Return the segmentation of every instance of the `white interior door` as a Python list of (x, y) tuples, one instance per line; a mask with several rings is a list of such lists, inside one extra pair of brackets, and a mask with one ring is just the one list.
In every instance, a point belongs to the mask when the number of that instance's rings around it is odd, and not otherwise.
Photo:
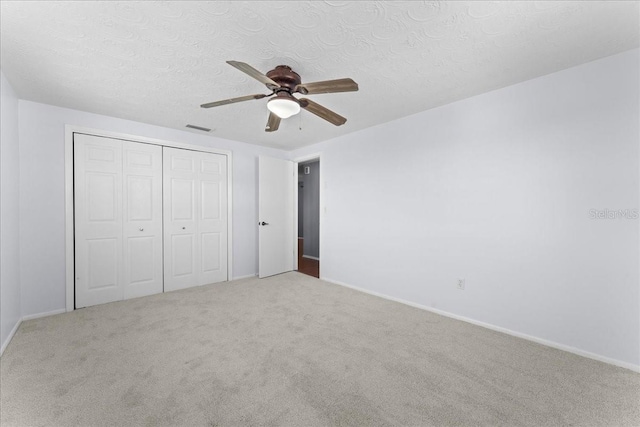
[(122, 212), (122, 141), (92, 136), (75, 134), (74, 143), (74, 192), (75, 214), (75, 295), (77, 308), (119, 300), (123, 299), (123, 276), (122, 261), (123, 257)]
[(294, 270), (294, 167), (292, 162), (284, 160), (260, 156), (259, 163), (259, 277), (262, 278)]
[(226, 156), (222, 155), (163, 147), (164, 179), (163, 192), (164, 216), (164, 290), (169, 291), (227, 280), (227, 191)]
[(162, 146), (123, 141), (123, 208), (124, 266), (123, 291), (125, 299), (155, 294), (163, 292), (163, 282), (162, 201)]

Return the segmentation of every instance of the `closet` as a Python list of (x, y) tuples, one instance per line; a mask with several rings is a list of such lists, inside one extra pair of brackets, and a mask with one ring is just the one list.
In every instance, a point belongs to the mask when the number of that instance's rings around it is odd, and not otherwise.
[(78, 308), (227, 280), (227, 156), (223, 155), (75, 133), (74, 138), (74, 232), (75, 254), (75, 306)]

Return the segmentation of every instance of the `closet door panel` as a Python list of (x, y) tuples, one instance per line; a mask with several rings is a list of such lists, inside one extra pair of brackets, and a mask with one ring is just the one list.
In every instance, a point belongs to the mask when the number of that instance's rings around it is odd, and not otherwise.
[(200, 264), (198, 242), (199, 233), (196, 213), (199, 207), (196, 189), (198, 185), (196, 162), (197, 153), (191, 151), (163, 147), (164, 178), (163, 196), (164, 224), (164, 239), (165, 243), (164, 252), (164, 285), (165, 291), (181, 289), (198, 284), (198, 272)]
[(74, 137), (74, 193), (75, 215), (75, 286), (76, 308), (115, 301), (123, 299), (122, 278), (122, 259), (123, 255), (122, 234), (122, 142), (106, 138), (77, 134)]
[[(83, 275), (89, 279), (85, 281), (86, 289), (90, 292), (96, 290), (112, 290), (119, 287), (119, 239), (115, 238), (95, 238), (86, 240), (86, 254), (81, 256), (86, 258), (86, 274)], [(105, 302), (115, 301), (115, 299), (109, 299)], [(114, 298), (118, 298), (118, 294), (114, 294)]]
[[(205, 274), (220, 272), (221, 264), (221, 258), (220, 254), (222, 253), (220, 233), (214, 232), (202, 233), (201, 238), (202, 273)], [(210, 283), (213, 283), (218, 280), (213, 279)], [(204, 279), (205, 283), (208, 280)]]
[(124, 252), (124, 299), (139, 297), (163, 292), (163, 278), (162, 179), (163, 168), (162, 161), (162, 147), (153, 145), (123, 141), (124, 219), (123, 233), (125, 245)]
[(191, 277), (195, 277), (194, 265), (195, 237), (193, 233), (181, 234), (176, 233), (172, 237), (172, 250), (173, 254), (171, 267), (173, 271), (173, 277), (178, 278), (182, 278), (186, 276)]
[(199, 160), (199, 176), (201, 207), (199, 212), (201, 257), (200, 284), (214, 283), (227, 280), (227, 156), (209, 153), (200, 153)]
[(163, 152), (165, 169), (164, 174), (165, 250), (165, 290), (173, 290), (223, 281), (227, 280), (227, 207), (226, 156), (222, 155), (169, 148), (165, 147)]

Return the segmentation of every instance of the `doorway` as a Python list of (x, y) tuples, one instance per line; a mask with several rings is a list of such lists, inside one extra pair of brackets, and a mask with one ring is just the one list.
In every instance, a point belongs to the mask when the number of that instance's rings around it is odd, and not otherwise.
[(298, 272), (319, 278), (320, 264), (320, 159), (314, 159), (298, 163), (298, 231)]

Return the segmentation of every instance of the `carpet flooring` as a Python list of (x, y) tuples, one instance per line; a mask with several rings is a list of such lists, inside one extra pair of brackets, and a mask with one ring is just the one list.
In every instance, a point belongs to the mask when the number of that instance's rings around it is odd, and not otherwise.
[(0, 424), (4, 426), (470, 426), (640, 426), (640, 374), (348, 289), (295, 272), (260, 280), (252, 278), (97, 306), (23, 323), (0, 360)]

